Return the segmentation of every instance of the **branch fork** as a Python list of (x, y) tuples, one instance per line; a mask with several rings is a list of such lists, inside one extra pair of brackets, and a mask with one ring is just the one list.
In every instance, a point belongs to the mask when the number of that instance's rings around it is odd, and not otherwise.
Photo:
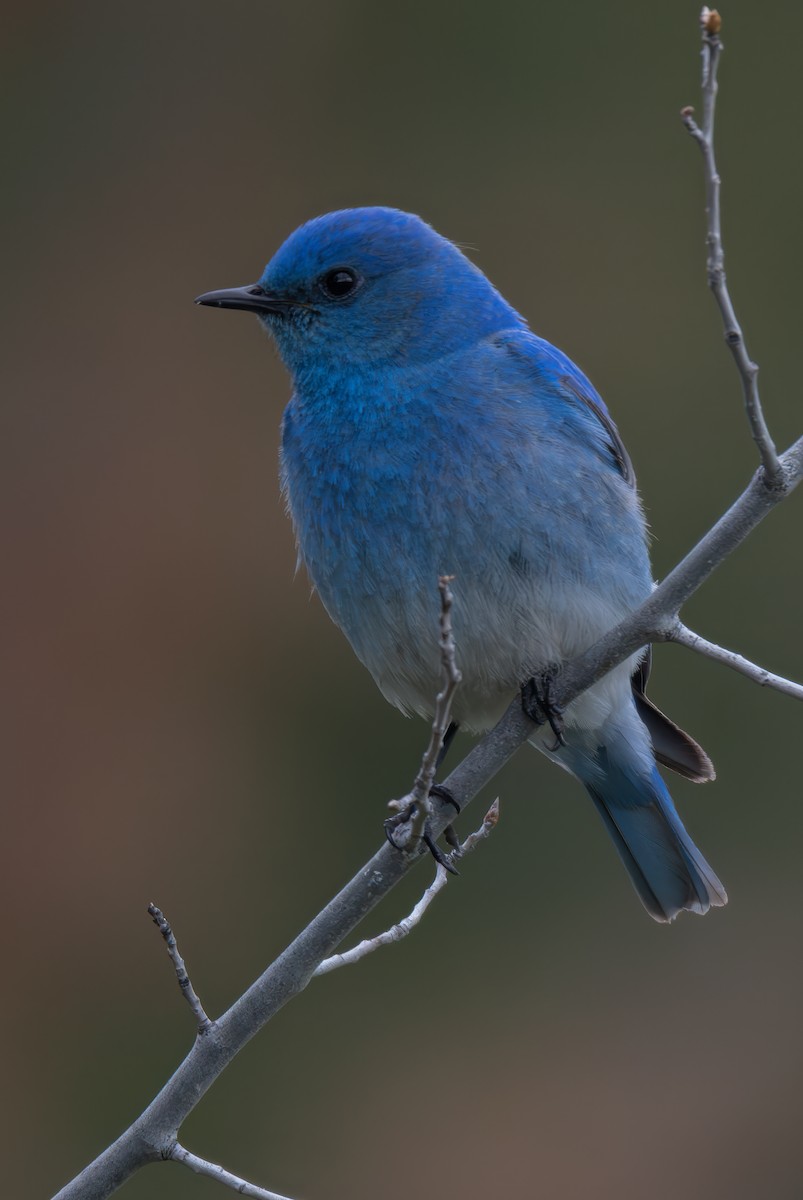
[(373, 938), (364, 940), (350, 950), (336, 954), (322, 961), (314, 972), (314, 977), (326, 974), (342, 966), (354, 964), (381, 947), (403, 940), (418, 925), (434, 900), (446, 886), (450, 876), (450, 868), (453, 874), (456, 862), (475, 849), (480, 842), (489, 836), (498, 823), (499, 815), (499, 801), (497, 797), (486, 814), (480, 827), (471, 834), (448, 855), (445, 863), (437, 862), (435, 878), (410, 913), (398, 923)]

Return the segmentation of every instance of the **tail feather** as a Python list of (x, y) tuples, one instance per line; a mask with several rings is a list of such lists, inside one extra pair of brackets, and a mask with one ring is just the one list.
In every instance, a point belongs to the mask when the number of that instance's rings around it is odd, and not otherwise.
[(587, 789), (626, 868), (635, 889), (650, 915), (659, 922), (672, 922), (681, 910), (703, 914), (728, 902), (723, 885), (687, 833), (653, 759), (652, 749), (646, 729), (633, 705), (607, 722), (598, 737), (587, 730), (568, 736), (566, 746), (553, 756), (577, 776)]
[(727, 895), (721, 882), (685, 830), (656, 768), (653, 782), (653, 799), (634, 804), (621, 803), (621, 792), (604, 794), (596, 786), (586, 785), (611, 837), (636, 891), (650, 915), (659, 922), (671, 922), (682, 910), (704, 914), (712, 907), (723, 906), (727, 901)]

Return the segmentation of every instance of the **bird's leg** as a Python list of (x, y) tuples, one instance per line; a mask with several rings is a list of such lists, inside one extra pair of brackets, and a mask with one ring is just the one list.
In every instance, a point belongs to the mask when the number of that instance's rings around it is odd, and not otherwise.
[[(452, 805), (459, 816), (461, 809), (460, 805), (450, 790), (443, 785), (435, 783), (430, 789), (429, 795), (438, 797), (445, 802)], [(447, 842), (452, 849), (457, 849), (461, 844), (452, 824), (450, 823), (443, 829), (443, 834)]]
[[(444, 735), (436, 763), (436, 770), (440, 768), (459, 729), (459, 722), (451, 721)], [(457, 814), (461, 813), (460, 806), (449, 789), (441, 784), (434, 784), (430, 789), (430, 795), (435, 795), (446, 802), (452, 804)], [(451, 823), (444, 828), (444, 837), (452, 849), (457, 849), (461, 843)]]
[(554, 753), (566, 744), (564, 732), (563, 709), (552, 701), (551, 695), (558, 667), (549, 667), (526, 681), (521, 688), (522, 707), (525, 715), (537, 725), (541, 726), (548, 723), (556, 739), (554, 746), (547, 748)]
[[(417, 805), (413, 801), (392, 817), (387, 818), (384, 823), (385, 834), (390, 844), (396, 849), (402, 849), (395, 840), (394, 831), (411, 819)], [(449, 862), (426, 827), (422, 836), (430, 852), (437, 862), (452, 873), (457, 874), (456, 870)], [(440, 767), (459, 728), (458, 722), (451, 722), (444, 735), (435, 767)], [(442, 785), (436, 783), (430, 788), (429, 795), (434, 796), (453, 806), (458, 814), (461, 810), (459, 804), (449, 789)], [(459, 848), (460, 842), (453, 827), (450, 823), (444, 830), (444, 837), (452, 849)]]
[(436, 762), (436, 770), (440, 768), (447, 754), (453, 740), (459, 729), (459, 722), (452, 721), (449, 725), (443, 737), (441, 747)]

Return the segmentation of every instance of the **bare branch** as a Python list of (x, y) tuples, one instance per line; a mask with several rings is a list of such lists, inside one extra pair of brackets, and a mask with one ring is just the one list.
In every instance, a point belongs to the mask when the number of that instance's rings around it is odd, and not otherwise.
[(737, 653), (710, 642), (678, 622), (668, 640), (688, 648), (709, 658), (727, 665), (762, 686), (768, 687), (799, 700), (803, 700), (803, 685), (770, 672)]
[(178, 949), (176, 938), (169, 923), (162, 912), (152, 901), (148, 906), (148, 912), (164, 938), (169, 956), (173, 964), (179, 986), (196, 1019), (199, 1034), (206, 1033), (213, 1023), (206, 1013), (189, 977), (184, 961)]
[[(313, 977), (324, 975), (342, 966), (354, 964), (380, 947), (398, 942), (408, 935), (420, 922), (436, 896), (445, 888), (449, 878), (448, 869), (438, 862), (435, 878), (407, 917), (384, 932), (370, 939), (366, 939), (348, 951), (331, 956), (320, 963), (313, 973)], [(499, 802), (497, 797), (486, 814), (480, 827), (447, 857), (453, 863), (470, 852), (494, 830), (499, 818)]]
[(259, 1200), (288, 1200), (288, 1198), (250, 1183), (236, 1176), (222, 1167), (194, 1155), (176, 1142), (168, 1158), (188, 1167), (197, 1174), (211, 1178), (235, 1191), (241, 1195)]
[[(58, 1194), (53, 1200), (104, 1200), (143, 1165), (167, 1157), (176, 1131), (234, 1057), (283, 1005), (305, 988), (319, 965), (412, 867), (425, 850), (420, 842), (416, 851), (402, 855), (385, 844), (215, 1024), (217, 1038), (198, 1038), (181, 1065), (136, 1121)], [(631, 616), (561, 671), (554, 703), (564, 707), (635, 650), (649, 642), (670, 640), (680, 607), (771, 510), (803, 480), (803, 436), (781, 456), (783, 489), (769, 490), (760, 471), (729, 510)], [(469, 753), (443, 783), (463, 809), (532, 734), (533, 727), (516, 698), (496, 726)], [(433, 833), (438, 834), (448, 824), (452, 813), (441, 802), (431, 817)]]
[(721, 183), (717, 168), (714, 146), (714, 126), (718, 85), (717, 76), (719, 60), (723, 47), (719, 35), (722, 23), (718, 12), (704, 7), (700, 19), (702, 34), (702, 77), (703, 113), (702, 128), (693, 119), (693, 109), (689, 105), (680, 112), (685, 126), (700, 147), (703, 156), (706, 192), (707, 236), (707, 270), (708, 282), (718, 304), (724, 325), (726, 342), (730, 349), (741, 377), (746, 411), (752, 435), (758, 448), (768, 487), (773, 488), (783, 485), (782, 471), (776, 448), (765, 421), (758, 388), (758, 365), (750, 359), (727, 285), (721, 229), (720, 194)]
[(315, 977), (326, 974), (340, 967), (354, 964), (379, 948), (402, 940), (418, 925), (432, 902), (445, 887), (449, 878), (448, 870), (441, 864), (437, 862), (435, 878), (408, 916), (382, 933), (370, 939), (366, 939), (351, 949), (323, 960), (313, 973)]

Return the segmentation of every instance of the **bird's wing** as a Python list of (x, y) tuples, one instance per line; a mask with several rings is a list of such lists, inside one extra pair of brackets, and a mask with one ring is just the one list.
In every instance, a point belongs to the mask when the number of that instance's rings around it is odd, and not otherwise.
[[(549, 420), (568, 422), (572, 438), (580, 440), (631, 487), (635, 488), (635, 476), (631, 462), (617, 429), (603, 401), (590, 382), (569, 358), (547, 342), (524, 330), (514, 330), (497, 336), (497, 342), (517, 365), (516, 370), (526, 378), (530, 394), (537, 398)], [(715, 778), (714, 767), (706, 753), (694, 740), (652, 703), (645, 693), (652, 655), (648, 651), (632, 678), (633, 697), (638, 713), (650, 733), (656, 760), (694, 782), (703, 782)]]
[(546, 392), (576, 418), (577, 432), (601, 452), (604, 458), (622, 477), (629, 486), (635, 488), (636, 480), (632, 462), (614, 422), (601, 397), (582, 371), (564, 354), (550, 343), (523, 329), (505, 331), (494, 339), (497, 345), (505, 349), (541, 396)]
[(700, 745), (660, 710), (646, 695), (646, 687), (651, 668), (652, 652), (650, 647), (631, 678), (632, 691), (637, 710), (650, 735), (657, 761), (693, 782), (707, 782), (715, 779), (715, 771), (712, 761)]

